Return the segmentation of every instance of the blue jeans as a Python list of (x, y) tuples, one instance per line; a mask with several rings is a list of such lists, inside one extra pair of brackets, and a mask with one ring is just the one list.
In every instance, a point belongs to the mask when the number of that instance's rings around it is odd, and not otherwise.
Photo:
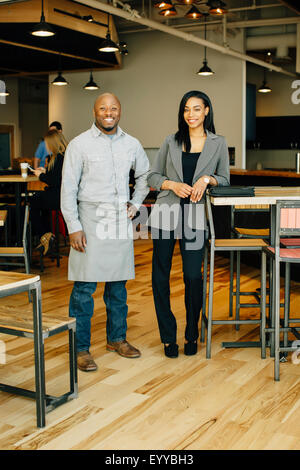
[[(92, 295), (95, 291), (97, 286), (97, 282), (83, 282), (75, 281), (70, 299), (69, 310), (69, 315), (76, 318), (77, 351), (89, 351), (91, 339), (91, 321), (94, 311), (94, 300)], [(113, 342), (126, 340), (128, 306), (127, 308), (127, 298), (126, 281), (116, 281), (114, 282), (106, 282), (103, 299), (106, 305), (107, 318), (106, 327), (107, 342)]]

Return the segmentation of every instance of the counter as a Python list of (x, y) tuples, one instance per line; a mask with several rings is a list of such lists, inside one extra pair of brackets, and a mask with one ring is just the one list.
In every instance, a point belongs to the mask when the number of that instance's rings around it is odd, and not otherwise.
[[(233, 176), (255, 176), (264, 177), (262, 176), (269, 177), (291, 178), (300, 178), (300, 173), (296, 173), (295, 170), (284, 170), (276, 169), (272, 170), (268, 169), (262, 170), (256, 170), (236, 169), (231, 169), (229, 173)], [(300, 181), (299, 184), (300, 186)]]

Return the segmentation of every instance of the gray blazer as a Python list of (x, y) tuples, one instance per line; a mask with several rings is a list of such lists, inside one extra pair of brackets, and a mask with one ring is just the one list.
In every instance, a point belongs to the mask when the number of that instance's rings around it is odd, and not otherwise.
[[(177, 226), (179, 221), (180, 203), (180, 198), (171, 190), (161, 190), (162, 181), (169, 180), (179, 182), (183, 182), (182, 156), (182, 148), (175, 140), (175, 135), (173, 134), (165, 139), (147, 176), (148, 185), (160, 192), (157, 197), (157, 200), (152, 210), (147, 224), (155, 228), (160, 228), (164, 230), (174, 230)], [(224, 137), (216, 135), (206, 130), (207, 136), (204, 147), (198, 160), (193, 179), (193, 184), (203, 175), (213, 176), (220, 186), (226, 186), (230, 184), (229, 158), (227, 145)], [(191, 217), (189, 226), (194, 229), (202, 229), (206, 228), (206, 224), (204, 210), (204, 197), (198, 203), (190, 204)], [(170, 218), (170, 211), (173, 213)]]

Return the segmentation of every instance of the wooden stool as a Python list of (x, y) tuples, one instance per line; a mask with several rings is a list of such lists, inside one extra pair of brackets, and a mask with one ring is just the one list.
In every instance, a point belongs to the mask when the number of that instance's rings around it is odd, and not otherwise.
[[(78, 395), (77, 374), (76, 337), (76, 319), (63, 320), (53, 317), (48, 316), (42, 319), (41, 298), (41, 284), (39, 275), (28, 275), (20, 273), (0, 271), (0, 298), (5, 297), (23, 292), (30, 291), (33, 299), (31, 308), (26, 311), (23, 307), (18, 310), (13, 310), (5, 306), (0, 308), (0, 333), (28, 338), (34, 340), (35, 372), (35, 392), (25, 389), (0, 383), (0, 391), (6, 392), (32, 398), (36, 400), (36, 409), (37, 427), (45, 427), (45, 414)], [(70, 379), (70, 391), (58, 397), (46, 395), (45, 384), (45, 370), (44, 347), (44, 339), (50, 337), (63, 331), (69, 331), (69, 357)]]

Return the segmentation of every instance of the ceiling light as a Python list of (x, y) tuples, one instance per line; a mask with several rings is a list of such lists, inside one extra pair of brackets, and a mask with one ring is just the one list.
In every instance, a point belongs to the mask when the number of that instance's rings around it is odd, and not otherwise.
[(59, 70), (58, 75), (52, 82), (53, 85), (61, 86), (68, 85), (68, 83), (66, 79), (62, 76), (62, 72), (60, 71)]
[(173, 6), (170, 8), (164, 9), (159, 12), (160, 15), (169, 17), (172, 16), (176, 16), (177, 14), (177, 12), (174, 6)]
[[(214, 74), (214, 73), (207, 64), (206, 51), (206, 45), (204, 48), (204, 56), (203, 65), (199, 70), (197, 73), (198, 75), (205, 76), (209, 76)], [(204, 38), (206, 41), (206, 17), (205, 15), (204, 22), (205, 20), (204, 29)]]
[(155, 1), (154, 6), (156, 8), (160, 8), (164, 9), (168, 8), (172, 8), (172, 6), (173, 6), (171, 1), (165, 0), (157, 0), (159, 1)]
[(88, 16), (83, 16), (82, 19), (89, 22), (93, 22), (93, 16), (91, 15), (86, 15)]
[(88, 83), (84, 86), (84, 89), (89, 90), (95, 90), (99, 89), (99, 86), (94, 82), (92, 72), (90, 74), (90, 79)]
[(207, 60), (204, 59), (203, 64), (203, 65), (199, 70), (197, 73), (198, 75), (207, 76), (213, 75), (214, 73), (207, 64)]
[(206, 4), (210, 7), (209, 12), (212, 15), (222, 15), (227, 13), (226, 4), (221, 0), (209, 0)]
[(263, 78), (263, 82), (262, 84), (257, 91), (261, 93), (268, 93), (272, 91), (270, 87), (267, 85), (266, 74), (266, 69), (264, 69)]
[(193, 7), (186, 13), (185, 17), (192, 19), (197, 19), (203, 16), (203, 15), (195, 6), (191, 6)]
[(258, 92), (263, 93), (268, 93), (272, 91), (272, 89), (267, 85), (266, 81), (263, 81), (262, 85), (259, 87)]
[(42, 9), (41, 14), (40, 23), (34, 26), (34, 27), (30, 32), (32, 35), (40, 37), (48, 37), (56, 35), (52, 27), (47, 22), (46, 24), (44, 13), (43, 0), (42, 1)]
[(108, 32), (106, 36), (106, 39), (104, 40), (99, 48), (99, 51), (104, 52), (115, 52), (119, 50), (119, 48), (116, 43), (111, 40), (110, 33)]
[(115, 52), (119, 51), (119, 47), (118, 46), (115, 42), (111, 40), (109, 27), (110, 15), (108, 17), (107, 31), (106, 38), (102, 43), (98, 50), (102, 52), (106, 52), (110, 53), (111, 52)]

